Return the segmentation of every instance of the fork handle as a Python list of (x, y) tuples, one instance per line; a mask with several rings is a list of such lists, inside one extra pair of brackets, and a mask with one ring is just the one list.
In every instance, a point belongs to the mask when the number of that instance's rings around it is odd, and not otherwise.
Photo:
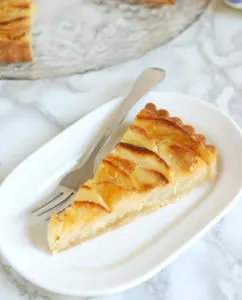
[(108, 127), (92, 146), (90, 150), (86, 152), (77, 167), (78, 168), (82, 167), (86, 161), (92, 157), (96, 157), (101, 148), (107, 145), (110, 140), (117, 130), (121, 122), (123, 121), (130, 110), (143, 96), (162, 80), (165, 76), (165, 72), (163, 69), (155, 68), (149, 68), (144, 71), (137, 80), (134, 85), (129, 94), (124, 99), (116, 114), (112, 116), (109, 122), (109, 126)]

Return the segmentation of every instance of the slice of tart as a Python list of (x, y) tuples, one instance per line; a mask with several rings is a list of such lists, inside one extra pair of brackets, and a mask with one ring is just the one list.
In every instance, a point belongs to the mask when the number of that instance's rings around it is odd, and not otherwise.
[(136, 217), (156, 210), (163, 206), (173, 202), (176, 197), (187, 192), (206, 181), (214, 178), (216, 174), (216, 165), (217, 151), (214, 146), (206, 144), (205, 137), (195, 133), (193, 127), (183, 124), (179, 118), (169, 116), (168, 112), (164, 110), (157, 110), (154, 104), (147, 104), (145, 108), (138, 114), (134, 122), (128, 129), (122, 139), (102, 162), (94, 177), (80, 187), (75, 197), (75, 201), (59, 215), (53, 214), (48, 225), (48, 238), (49, 248), (52, 253), (64, 250), (128, 223)]
[(32, 61), (32, 53), (31, 34), (32, 12), (32, 0), (1, 0), (0, 3), (0, 63), (13, 63), (28, 62)]

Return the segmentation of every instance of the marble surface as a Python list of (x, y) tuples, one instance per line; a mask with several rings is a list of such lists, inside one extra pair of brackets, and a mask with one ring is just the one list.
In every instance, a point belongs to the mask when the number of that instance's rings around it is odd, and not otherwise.
[[(167, 69), (167, 78), (158, 86), (156, 90), (182, 92), (193, 96), (197, 96), (219, 107), (233, 118), (242, 126), (242, 12), (237, 11), (227, 8), (221, 0), (212, 0), (211, 4), (203, 17), (178, 38), (170, 43), (153, 51), (139, 59), (98, 72), (52, 80), (38, 81), (0, 81), (0, 181), (4, 179), (18, 163), (43, 144), (89, 111), (101, 104), (123, 94), (127, 93), (137, 75), (144, 69), (151, 66), (159, 66)], [(121, 300), (125, 299), (153, 300), (157, 299), (162, 300), (194, 300), (242, 300), (242, 201), (240, 201), (232, 211), (218, 224), (174, 262), (159, 274), (140, 286), (116, 295), (96, 298), (100, 300)], [(2, 258), (0, 268), (0, 299), (9, 300), (19, 300), (32, 299), (36, 300), (81, 299), (58, 295), (47, 292), (29, 283), (16, 273)]]

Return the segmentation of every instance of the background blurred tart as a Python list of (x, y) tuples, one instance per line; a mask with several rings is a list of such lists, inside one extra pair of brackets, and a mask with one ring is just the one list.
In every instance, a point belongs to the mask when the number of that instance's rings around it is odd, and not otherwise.
[(29, 62), (33, 59), (32, 53), (31, 30), (33, 8), (31, 0), (0, 0), (0, 62), (12, 63)]
[(102, 162), (93, 179), (88, 180), (79, 189), (72, 204), (58, 215), (53, 214), (48, 225), (48, 237), (49, 248), (52, 253), (58, 252), (79, 244), (94, 237), (124, 225), (140, 215), (152, 212), (167, 204), (174, 202), (177, 196), (185, 193), (206, 181), (213, 179), (216, 175), (217, 150), (214, 146), (206, 144), (205, 137), (196, 133), (192, 126), (186, 125), (178, 118), (170, 116), (166, 110), (157, 110), (154, 104), (147, 104), (145, 108), (136, 116), (135, 120), (125, 133), (122, 139), (106, 157)]
[[(12, 63), (31, 62), (33, 58), (32, 49), (31, 27), (32, 23), (34, 9), (35, 7), (31, 0), (0, 0), (0, 63)], [(174, 4), (176, 0), (124, 0), (122, 1), (133, 3), (142, 4), (146, 4), (150, 6), (162, 5), (169, 4)]]
[(124, 1), (131, 4), (145, 4), (151, 6), (163, 5), (170, 4), (175, 4), (176, 2), (176, 0), (122, 0)]

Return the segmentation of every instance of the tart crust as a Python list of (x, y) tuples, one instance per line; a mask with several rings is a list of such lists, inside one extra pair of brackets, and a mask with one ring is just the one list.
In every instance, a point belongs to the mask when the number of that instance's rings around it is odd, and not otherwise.
[(22, 41), (18, 42), (12, 41), (1, 41), (0, 39), (0, 62), (9, 63), (10, 63), (31, 62), (33, 58), (32, 51), (32, 47), (30, 42), (28, 41)]

